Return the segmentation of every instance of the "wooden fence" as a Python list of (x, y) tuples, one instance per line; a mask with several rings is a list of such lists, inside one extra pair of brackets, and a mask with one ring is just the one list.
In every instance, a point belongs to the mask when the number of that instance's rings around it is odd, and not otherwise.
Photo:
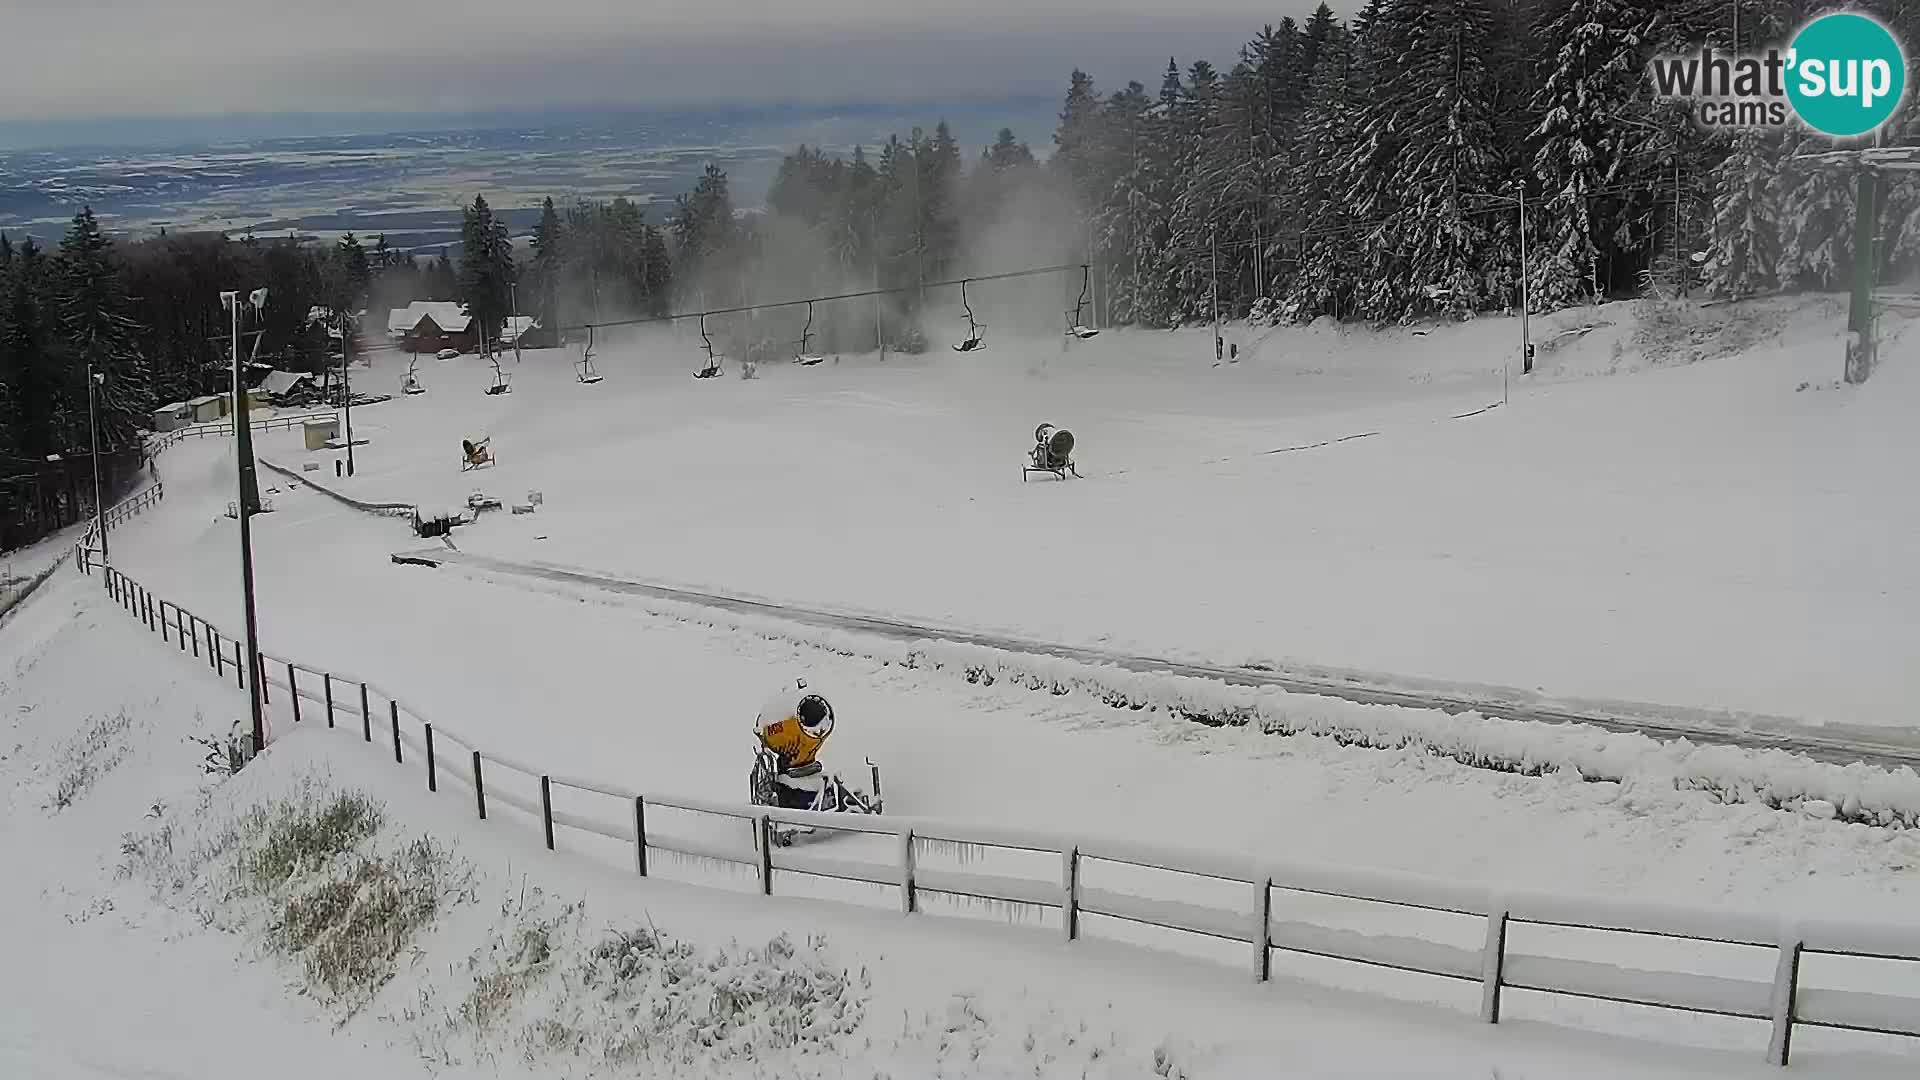
[[(565, 775), (484, 748), (451, 728), (429, 720), (374, 683), (262, 653), (261, 692), (269, 702), (284, 700), (293, 723), (352, 727), (400, 763), (418, 764), (429, 792), (451, 780), (469, 793), (478, 818), (503, 805), (537, 820), (549, 851), (563, 828), (627, 845), (635, 874), (648, 877), (654, 855), (662, 852), (742, 867), (766, 896), (797, 878), (829, 879), (890, 889), (904, 914), (919, 914), (928, 895), (987, 901), (1055, 914), (1068, 941), (1080, 939), (1086, 918), (1097, 917), (1194, 935), (1244, 950), (1246, 971), (1262, 982), (1292, 955), (1428, 976), (1478, 990), (1480, 1018), (1498, 1023), (1505, 993), (1526, 991), (1764, 1022), (1769, 1026), (1768, 1061), (1785, 1065), (1795, 1031), (1808, 1026), (1920, 1038), (1920, 927), (1814, 920), (1537, 893), (1501, 893), (1482, 887), (1402, 873), (1271, 861), (1047, 832), (909, 818), (806, 812), (643, 792)], [(243, 643), (107, 565), (100, 578), (110, 596), (156, 634), (245, 687)], [(1465, 920), (1478, 944), (1470, 947), (1418, 936), (1276, 916), (1277, 896), (1365, 902), (1401, 912)], [(1654, 970), (1517, 948), (1509, 939), (1527, 926), (1608, 934), (1607, 956), (1630, 942), (1659, 944), (1677, 967)], [(1231, 906), (1158, 899), (1082, 883), (1094, 867), (1210, 881), (1244, 898)], [(1802, 975), (1803, 959), (1820, 954), (1896, 962), (1913, 994), (1808, 986)], [(921, 867), (925, 854), (958, 846), (981, 854), (1020, 853), (1058, 865), (1058, 876), (1045, 878)], [(877, 861), (770, 842), (775, 824), (887, 838), (888, 857)], [(1686, 971), (1705, 946), (1733, 947), (1772, 964), (1770, 980)], [(667, 834), (648, 821), (663, 810), (734, 824), (726, 841)], [(555, 791), (580, 793), (595, 812), (555, 810)], [(86, 573), (97, 568), (89, 548), (75, 556)]]

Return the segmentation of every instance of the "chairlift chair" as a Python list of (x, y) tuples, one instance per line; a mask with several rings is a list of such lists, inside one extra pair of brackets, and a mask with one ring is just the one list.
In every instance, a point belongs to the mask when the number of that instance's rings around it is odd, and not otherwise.
[(822, 363), (826, 357), (808, 352), (811, 335), (811, 326), (813, 319), (813, 301), (807, 301), (807, 320), (801, 336), (798, 342), (794, 363), (806, 366), (813, 366)]
[(1066, 336), (1084, 340), (1097, 336), (1100, 331), (1085, 324), (1084, 313), (1090, 301), (1090, 264), (1082, 264), (1083, 276), (1083, 289), (1073, 312), (1067, 316)]
[(576, 364), (576, 377), (579, 382), (586, 385), (593, 385), (603, 380), (593, 365), (593, 356), (595, 337), (595, 329), (590, 323), (587, 327), (588, 335), (580, 359)]
[(498, 357), (489, 355), (494, 371), (494, 382), (484, 392), (490, 396), (511, 394), (510, 376), (502, 370)]
[(984, 326), (978, 323), (971, 309), (967, 292), (968, 281), (964, 278), (961, 283), (961, 297), (966, 317), (969, 323), (969, 335), (965, 340), (952, 346), (955, 351), (970, 352), (982, 348), (984, 344), (982, 331)]
[(416, 373), (417, 353), (414, 358), (410, 360), (409, 366), (403, 378), (402, 385), (403, 394), (410, 396), (424, 394), (427, 389), (418, 381)]
[(1075, 444), (1072, 432), (1044, 423), (1036, 428), (1034, 446), (1029, 453), (1029, 462), (1023, 466), (1023, 484), (1029, 474), (1038, 472), (1051, 474), (1064, 481), (1069, 473), (1076, 478), (1081, 478), (1072, 460), (1072, 454)]
[(694, 377), (702, 379), (714, 378), (722, 374), (721, 362), (725, 356), (716, 353), (705, 323), (706, 316), (703, 312), (699, 318), (699, 330), (707, 356), (707, 362), (705, 366), (694, 373)]

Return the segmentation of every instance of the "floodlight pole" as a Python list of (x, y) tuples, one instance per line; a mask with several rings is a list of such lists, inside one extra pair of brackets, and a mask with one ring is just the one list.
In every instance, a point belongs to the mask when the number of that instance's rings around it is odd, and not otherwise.
[(1522, 375), (1530, 374), (1532, 369), (1532, 348), (1530, 338), (1530, 285), (1526, 204), (1525, 197), (1525, 183), (1523, 179), (1518, 185), (1518, 200), (1520, 255), (1522, 355)]
[(1879, 192), (1878, 176), (1872, 168), (1862, 168), (1857, 176), (1854, 234), (1854, 268), (1848, 319), (1848, 347), (1845, 361), (1844, 380), (1847, 384), (1864, 384), (1871, 372), (1875, 352), (1873, 306), (1874, 277), (1877, 262), (1875, 248)]
[(243, 681), (248, 694), (253, 740), (253, 754), (257, 755), (265, 747), (265, 724), (259, 684), (262, 671), (257, 641), (256, 603), (250, 525), (253, 509), (250, 505), (248, 477), (252, 462), (246, 391), (239, 352), (239, 313), (241, 294), (236, 291), (221, 294), (230, 312), (237, 490), (236, 511), (239, 527), (244, 617), (245, 658), (246, 668)]
[(88, 404), (93, 478), (94, 482), (96, 529), (101, 561), (105, 563), (108, 558), (107, 523), (105, 519), (97, 419), (96, 385), (104, 379), (104, 374), (96, 374), (90, 360), (87, 367)]
[(341, 317), (342, 371), (342, 385), (344, 424), (347, 451), (346, 472), (349, 477), (354, 476), (355, 470), (351, 416), (352, 393), (350, 386), (350, 338), (346, 317), (343, 311)]
[(1218, 364), (1223, 358), (1219, 301), (1217, 225), (1211, 225), (1210, 229), (1211, 271), (1211, 297), (1213, 332), (1215, 351), (1215, 363)]

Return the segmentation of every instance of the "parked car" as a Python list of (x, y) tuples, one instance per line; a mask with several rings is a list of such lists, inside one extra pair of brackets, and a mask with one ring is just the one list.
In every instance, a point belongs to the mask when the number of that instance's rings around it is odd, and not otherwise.
[(450, 360), (458, 357), (460, 354), (458, 350), (451, 348), (441, 349), (437, 354), (438, 360)]

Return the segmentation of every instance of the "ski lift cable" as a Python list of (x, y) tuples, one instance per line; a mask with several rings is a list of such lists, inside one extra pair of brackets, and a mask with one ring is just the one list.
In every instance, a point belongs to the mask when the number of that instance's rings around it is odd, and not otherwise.
[(686, 311), (593, 323), (589, 322), (563, 327), (563, 331), (587, 330), (592, 327), (605, 328), (646, 325), (693, 317), (735, 314), (821, 303), (917, 292), (927, 289), (956, 286), (966, 279), (976, 283), (1061, 273), (1077, 269), (1088, 272), (1090, 263), (1070, 263), (983, 275), (976, 275), (968, 279), (957, 278), (888, 288), (872, 289), (813, 297), (754, 303), (701, 311)]

